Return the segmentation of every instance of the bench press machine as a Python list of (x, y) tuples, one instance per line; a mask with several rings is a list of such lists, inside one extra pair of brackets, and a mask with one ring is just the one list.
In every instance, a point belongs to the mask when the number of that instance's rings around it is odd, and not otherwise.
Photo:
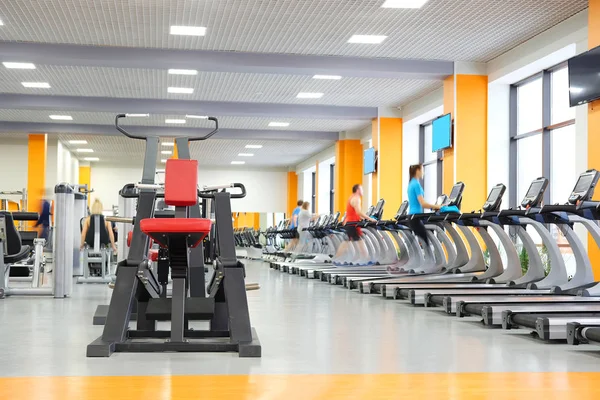
[[(240, 184), (233, 185), (243, 190), (241, 194), (231, 194), (225, 190), (197, 192), (198, 161), (190, 160), (189, 140), (206, 140), (218, 131), (218, 121), (211, 117), (217, 128), (203, 137), (175, 139), (180, 159), (167, 160), (165, 182), (165, 202), (176, 207), (175, 218), (152, 218), (157, 189), (140, 189), (138, 207), (128, 259), (118, 264), (116, 283), (109, 307), (102, 336), (87, 346), (87, 357), (106, 357), (116, 352), (238, 352), (240, 357), (261, 357), (261, 346), (255, 331), (251, 326), (244, 280), (245, 274), (244, 265), (236, 258), (232, 224), (230, 199), (245, 197), (245, 188)], [(202, 241), (212, 228), (210, 219), (200, 218), (198, 195), (214, 200), (217, 255), (214, 265), (215, 271), (206, 295), (205, 291)], [(168, 259), (173, 283), (172, 297), (164, 296), (163, 288), (147, 257), (150, 237), (158, 243)], [(147, 141), (142, 184), (153, 184), (159, 138), (132, 135), (119, 126), (119, 120), (128, 116), (120, 113), (115, 120), (116, 128), (128, 137)], [(209, 330), (193, 330), (188, 323), (195, 320), (210, 321)], [(157, 321), (171, 321), (171, 330), (157, 330)], [(136, 330), (129, 329), (131, 315), (137, 305)]]

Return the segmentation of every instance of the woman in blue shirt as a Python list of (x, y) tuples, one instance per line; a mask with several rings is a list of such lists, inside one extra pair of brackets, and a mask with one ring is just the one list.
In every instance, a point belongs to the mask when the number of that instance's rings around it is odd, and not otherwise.
[[(424, 198), (424, 192), (420, 182), (423, 176), (423, 167), (419, 164), (409, 166), (409, 176), (410, 180), (408, 186), (409, 214), (419, 214), (424, 212), (424, 209), (439, 210), (440, 206), (433, 204), (427, 203)], [(424, 224), (421, 219), (409, 219), (408, 223), (413, 232), (428, 244), (429, 242)]]

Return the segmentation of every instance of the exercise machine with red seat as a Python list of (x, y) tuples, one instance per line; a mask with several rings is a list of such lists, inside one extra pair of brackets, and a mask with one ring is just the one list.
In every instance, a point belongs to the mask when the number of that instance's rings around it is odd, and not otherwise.
[[(176, 138), (180, 160), (167, 160), (165, 180), (165, 203), (175, 206), (175, 218), (152, 218), (156, 193), (152, 188), (140, 189), (138, 205), (128, 259), (118, 263), (117, 277), (102, 336), (87, 346), (87, 357), (108, 357), (114, 352), (238, 352), (240, 357), (261, 357), (261, 348), (255, 330), (251, 327), (245, 285), (245, 267), (236, 259), (231, 212), (230, 199), (245, 197), (245, 188), (240, 184), (231, 185), (241, 189), (241, 193), (230, 193), (226, 190), (202, 192), (197, 189), (197, 161), (190, 160), (189, 140), (205, 140), (218, 131), (218, 121), (211, 116), (216, 125), (216, 129), (204, 137)], [(202, 241), (211, 229), (211, 220), (200, 217), (198, 196), (211, 198), (214, 202), (217, 257), (214, 264), (215, 271), (207, 293), (205, 286)], [(148, 256), (149, 237), (158, 243), (168, 259), (173, 283), (172, 295), (167, 297)], [(146, 157), (142, 183), (153, 184), (159, 138), (136, 136), (119, 127), (119, 119), (127, 116), (122, 114), (116, 117), (116, 128), (129, 138), (146, 140)], [(209, 330), (195, 330), (190, 327), (190, 321), (209, 321)], [(157, 330), (157, 321), (172, 321), (170, 330)], [(136, 329), (130, 329), (131, 314), (137, 304)]]

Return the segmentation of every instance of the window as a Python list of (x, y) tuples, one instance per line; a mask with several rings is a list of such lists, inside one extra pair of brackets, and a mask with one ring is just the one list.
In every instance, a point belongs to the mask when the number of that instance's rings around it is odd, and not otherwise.
[(312, 172), (312, 176), (311, 199), (311, 212), (314, 214), (316, 211), (316, 183), (317, 185), (316, 178), (316, 172)]
[(433, 130), (431, 121), (420, 126), (420, 139), (419, 143), (420, 147), (420, 162), (423, 166), (424, 170), (423, 184), (425, 200), (430, 203), (435, 203), (442, 190), (442, 182), (441, 178), (442, 174), (442, 164), (443, 152), (432, 152), (432, 136)]
[[(544, 71), (512, 86), (510, 97), (511, 104), (510, 123), (511, 144), (510, 153), (510, 205), (514, 207), (519, 204), (533, 179), (543, 176), (549, 179), (549, 189), (545, 192), (544, 203), (565, 203), (577, 179), (575, 141), (575, 109), (569, 107), (568, 67), (563, 64)], [(571, 250), (562, 234), (555, 226), (551, 226), (551, 230), (559, 245), (570, 275), (575, 271), (575, 261)], [(541, 248), (541, 238), (528, 230), (536, 242)]]
[(330, 184), (330, 191), (329, 195), (330, 211), (333, 213), (335, 209), (334, 204), (334, 199), (335, 189), (334, 191), (335, 185), (334, 177), (335, 171), (335, 163), (331, 163), (333, 164), (330, 164), (330, 180), (329, 178)]

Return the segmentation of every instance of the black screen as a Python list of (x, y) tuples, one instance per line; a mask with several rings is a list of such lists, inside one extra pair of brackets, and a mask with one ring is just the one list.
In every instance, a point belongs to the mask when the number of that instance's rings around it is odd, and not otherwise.
[(537, 196), (542, 188), (544, 183), (539, 181), (534, 181), (531, 185), (526, 195), (525, 194), (525, 199), (529, 198), (533, 198)]
[(501, 187), (497, 187), (497, 188), (492, 189), (486, 201), (488, 203), (495, 203), (502, 192), (502, 188)]
[(462, 185), (454, 185), (450, 194), (449, 199), (452, 201), (456, 200), (460, 193), (462, 188)]
[(585, 192), (586, 193), (590, 186), (593, 182), (593, 175), (591, 174), (585, 174), (581, 176), (580, 176), (573, 191), (573, 193), (577, 193), (577, 194)]
[(399, 216), (403, 215), (406, 211), (408, 207), (408, 201), (407, 203), (406, 201), (402, 203), (398, 210), (396, 215), (400, 215)]
[(570, 94), (570, 103), (571, 107), (589, 102), (596, 99), (600, 98), (600, 46), (573, 58), (568, 61)]

